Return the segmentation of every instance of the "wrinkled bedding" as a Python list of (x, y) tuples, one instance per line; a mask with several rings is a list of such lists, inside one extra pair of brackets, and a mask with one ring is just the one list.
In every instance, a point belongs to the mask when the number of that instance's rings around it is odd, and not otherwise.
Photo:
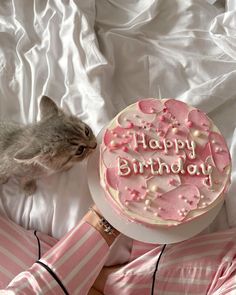
[[(122, 109), (142, 97), (173, 97), (188, 103), (205, 111), (214, 121), (226, 138), (233, 159), (232, 184), (221, 212), (209, 229), (214, 230), (236, 226), (236, 43), (236, 1), (174, 0), (129, 1), (125, 0), (47, 0), (41, 1), (13, 0), (0, 2), (0, 118), (26, 124), (39, 119), (39, 101), (43, 94), (48, 95), (67, 112), (76, 115), (90, 125), (96, 134)], [(12, 179), (5, 185), (0, 187), (0, 214), (8, 216), (26, 228), (37, 229), (59, 238), (79, 221), (92, 202), (87, 183), (86, 161), (76, 165), (69, 171), (56, 174), (39, 180), (37, 193), (30, 197), (25, 197), (19, 188), (16, 180)]]

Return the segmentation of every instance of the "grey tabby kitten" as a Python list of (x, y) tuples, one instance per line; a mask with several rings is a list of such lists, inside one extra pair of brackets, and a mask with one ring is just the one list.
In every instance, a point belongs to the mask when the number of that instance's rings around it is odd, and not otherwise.
[(22, 126), (13, 123), (0, 122), (0, 183), (6, 183), (11, 175), (18, 178), (23, 189), (26, 195), (32, 195), (36, 189), (36, 179), (42, 176), (48, 175), (59, 171), (68, 170), (74, 163), (83, 160), (97, 146), (96, 139), (90, 127), (75, 116), (65, 114), (48, 96), (42, 96), (40, 103), (41, 121), (30, 125)]

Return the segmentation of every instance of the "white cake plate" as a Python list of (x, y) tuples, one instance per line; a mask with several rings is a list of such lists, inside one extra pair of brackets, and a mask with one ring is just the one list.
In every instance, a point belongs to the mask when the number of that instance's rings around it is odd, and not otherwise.
[[(148, 243), (163, 244), (168, 244), (180, 242), (188, 239), (196, 235), (206, 228), (207, 226), (211, 224), (219, 212), (223, 204), (223, 201), (221, 202), (209, 211), (198, 218), (178, 226), (167, 228), (150, 228), (138, 223), (127, 221), (120, 217), (110, 205), (107, 201), (104, 191), (100, 184), (99, 171), (99, 146), (90, 156), (88, 159), (87, 170), (89, 188), (94, 202), (103, 215), (109, 223), (123, 234), (133, 239)], [(103, 130), (99, 134), (97, 139), (100, 143), (103, 131)]]

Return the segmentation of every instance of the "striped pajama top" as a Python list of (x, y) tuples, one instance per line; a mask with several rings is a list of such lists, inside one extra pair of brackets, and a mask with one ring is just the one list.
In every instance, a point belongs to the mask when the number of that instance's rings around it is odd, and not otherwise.
[[(100, 233), (87, 223), (83, 221), (76, 226), (59, 241), (41, 233), (26, 230), (6, 219), (0, 217), (0, 294), (73, 294), (86, 295), (89, 291), (105, 262), (110, 250), (106, 242), (102, 237)], [(214, 295), (236, 294), (236, 229), (204, 235), (197, 236), (186, 241), (166, 246), (142, 243), (134, 240), (128, 261), (118, 269), (113, 271), (107, 278), (104, 291), (105, 295), (147, 295), (151, 294), (162, 295), (205, 294)], [(38, 244), (40, 242), (40, 254)]]

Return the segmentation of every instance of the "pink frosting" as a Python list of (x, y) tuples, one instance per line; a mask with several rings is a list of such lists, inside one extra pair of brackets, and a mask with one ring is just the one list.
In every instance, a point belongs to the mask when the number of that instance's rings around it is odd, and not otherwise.
[(138, 102), (138, 106), (140, 110), (144, 113), (149, 114), (157, 113), (163, 110), (163, 105), (159, 100), (155, 99), (147, 99), (147, 101), (144, 101), (142, 100)]
[(200, 193), (197, 187), (193, 185), (189, 184), (184, 185), (184, 184), (174, 189), (169, 191), (161, 196), (158, 200), (158, 205), (157, 212), (160, 217), (166, 220), (171, 220), (182, 221), (187, 215), (191, 210), (196, 209), (198, 204), (200, 200)]
[[(117, 126), (112, 130), (106, 130), (103, 139), (103, 141), (105, 145), (110, 147), (114, 149), (120, 148), (120, 147), (125, 145), (132, 140), (132, 139), (131, 135), (127, 134), (127, 130), (126, 129), (119, 126)], [(116, 145), (112, 147), (111, 144), (112, 140), (113, 141), (117, 144)], [(124, 133), (127, 136), (123, 137)]]
[[(180, 101), (173, 99), (164, 100), (150, 99), (145, 99), (139, 101), (130, 108), (126, 109), (118, 115), (110, 128), (106, 129), (101, 147), (101, 163), (104, 172), (105, 188), (108, 199), (113, 197), (109, 187), (116, 191), (120, 202), (116, 209), (134, 214), (136, 221), (152, 224), (155, 215), (165, 221), (182, 222), (188, 220), (190, 212), (195, 211), (197, 216), (200, 208), (206, 208), (215, 202), (218, 197), (225, 191), (229, 184), (230, 155), (223, 136), (218, 132), (213, 131), (214, 126), (212, 122), (202, 111), (192, 108)], [(127, 218), (133, 219), (131, 215)]]
[(164, 103), (167, 109), (167, 111), (171, 113), (177, 121), (181, 124), (186, 124), (186, 121), (188, 117), (189, 110), (188, 106), (184, 103), (180, 101), (174, 99), (170, 99)]
[(215, 165), (221, 172), (229, 165), (231, 161), (230, 158), (230, 154), (229, 154), (227, 146), (224, 139), (221, 134), (215, 132), (211, 132), (209, 136), (210, 146), (211, 151)]
[(200, 159), (203, 161), (205, 161), (210, 155), (211, 157), (211, 151), (210, 144), (208, 141), (207, 144), (204, 146), (202, 146), (198, 145), (196, 149), (196, 153), (198, 154)]
[[(182, 126), (177, 126), (173, 125), (175, 126), (169, 126), (169, 127), (165, 135), (165, 138), (169, 139), (173, 139), (177, 137), (175, 136), (178, 136), (178, 139), (185, 140), (189, 138), (188, 136), (189, 130), (186, 126), (180, 125)], [(177, 128), (178, 129), (177, 134), (174, 134), (173, 131), (174, 128)]]
[(181, 180), (179, 176), (180, 175), (174, 174), (176, 175), (165, 174), (161, 177), (157, 176), (149, 177), (147, 180), (147, 185), (148, 187), (152, 187), (156, 185), (158, 188), (157, 193), (163, 194), (177, 187), (181, 184)]
[(193, 127), (199, 130), (209, 130), (211, 126), (211, 122), (208, 118), (204, 113), (200, 111), (195, 109), (196, 110), (192, 110), (188, 115), (188, 121), (192, 122), (193, 123)]
[(119, 191), (120, 195), (120, 200), (123, 204), (127, 201), (138, 201), (146, 196), (146, 192), (147, 188), (146, 183), (146, 179), (143, 177), (139, 175), (133, 175), (130, 177), (120, 177), (117, 173), (117, 169), (115, 168), (108, 168), (106, 171), (106, 178), (107, 184), (111, 186), (113, 189), (117, 189)]

